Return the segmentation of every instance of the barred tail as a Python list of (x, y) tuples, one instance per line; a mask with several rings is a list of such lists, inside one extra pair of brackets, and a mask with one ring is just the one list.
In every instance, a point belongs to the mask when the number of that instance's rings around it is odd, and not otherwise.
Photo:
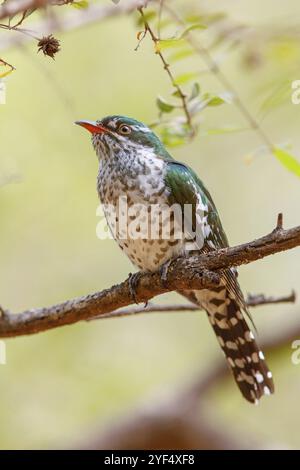
[(182, 293), (195, 302), (200, 303), (207, 313), (212, 326), (239, 388), (243, 396), (249, 401), (256, 404), (262, 395), (269, 395), (274, 392), (274, 386), (271, 373), (264, 359), (264, 355), (257, 345), (253, 334), (246, 321), (238, 303), (230, 294), (224, 285), (209, 290), (193, 291)]

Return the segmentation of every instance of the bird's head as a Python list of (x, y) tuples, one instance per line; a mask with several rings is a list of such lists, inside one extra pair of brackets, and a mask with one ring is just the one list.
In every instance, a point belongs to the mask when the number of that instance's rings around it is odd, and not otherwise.
[(82, 126), (92, 134), (92, 142), (99, 159), (103, 157), (109, 158), (111, 155), (131, 152), (135, 155), (142, 151), (151, 151), (163, 158), (171, 158), (160, 140), (154, 132), (146, 125), (134, 119), (124, 116), (115, 115), (113, 116), (108, 116), (100, 120), (94, 121), (76, 121), (75, 124)]

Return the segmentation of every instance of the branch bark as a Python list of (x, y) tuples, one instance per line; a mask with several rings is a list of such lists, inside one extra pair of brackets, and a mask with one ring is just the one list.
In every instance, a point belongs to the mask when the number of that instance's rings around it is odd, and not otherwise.
[[(171, 291), (190, 289), (199, 289), (208, 288), (218, 284), (219, 280), (218, 270), (249, 263), (270, 255), (293, 248), (300, 245), (300, 226), (286, 230), (282, 229), (279, 216), (277, 227), (269, 234), (254, 241), (233, 247), (221, 249), (210, 253), (187, 257), (179, 257), (172, 262), (168, 270), (166, 281), (162, 280), (160, 272), (146, 273), (141, 273), (136, 289), (136, 302), (145, 302), (158, 295)], [(103, 315), (131, 304), (134, 302), (131, 294), (129, 278), (121, 283), (103, 291), (92, 294), (49, 307), (28, 310), (18, 314), (14, 314), (2, 309), (2, 315), (0, 315), (0, 337), (11, 337), (35, 333)]]

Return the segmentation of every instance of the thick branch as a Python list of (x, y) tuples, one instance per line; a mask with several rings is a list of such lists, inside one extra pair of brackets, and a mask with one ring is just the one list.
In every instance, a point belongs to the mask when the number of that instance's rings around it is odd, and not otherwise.
[[(70, 300), (50, 307), (28, 310), (16, 315), (4, 310), (0, 319), (0, 337), (9, 337), (36, 333), (42, 331), (88, 319), (98, 315), (104, 314), (133, 303), (129, 285), (129, 278), (127, 280), (109, 289), (82, 297)], [(162, 280), (159, 272), (149, 273), (145, 273), (141, 275), (136, 292), (136, 300), (139, 302), (146, 302), (157, 295), (170, 291), (179, 289), (183, 290), (188, 288), (199, 289), (206, 288), (218, 284), (219, 278), (217, 273), (209, 273), (204, 270), (198, 271), (194, 269), (186, 271), (186, 264), (185, 260), (179, 259), (174, 261), (174, 267), (170, 271), (167, 278), (167, 284)]]
[[(282, 229), (279, 223), (274, 231), (267, 235), (246, 244), (214, 251), (208, 254), (175, 259), (169, 268), (166, 282), (162, 280), (159, 272), (141, 274), (136, 290), (136, 298), (138, 302), (146, 302), (152, 298), (165, 292), (177, 290), (209, 288), (219, 282), (219, 277), (216, 271), (222, 269), (249, 263), (275, 253), (293, 248), (300, 245), (300, 226), (287, 230)], [(16, 315), (4, 311), (0, 317), (0, 337), (10, 337), (35, 333), (84, 320), (97, 316), (103, 315), (133, 303), (129, 285), (129, 279), (107, 290), (69, 301), (51, 307), (25, 311)]]

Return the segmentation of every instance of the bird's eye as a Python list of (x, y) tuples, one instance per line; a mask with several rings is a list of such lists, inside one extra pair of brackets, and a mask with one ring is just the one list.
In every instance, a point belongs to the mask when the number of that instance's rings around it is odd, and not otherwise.
[(128, 126), (123, 124), (121, 125), (120, 125), (119, 129), (118, 129), (121, 134), (126, 135), (130, 134), (131, 132), (131, 128)]

